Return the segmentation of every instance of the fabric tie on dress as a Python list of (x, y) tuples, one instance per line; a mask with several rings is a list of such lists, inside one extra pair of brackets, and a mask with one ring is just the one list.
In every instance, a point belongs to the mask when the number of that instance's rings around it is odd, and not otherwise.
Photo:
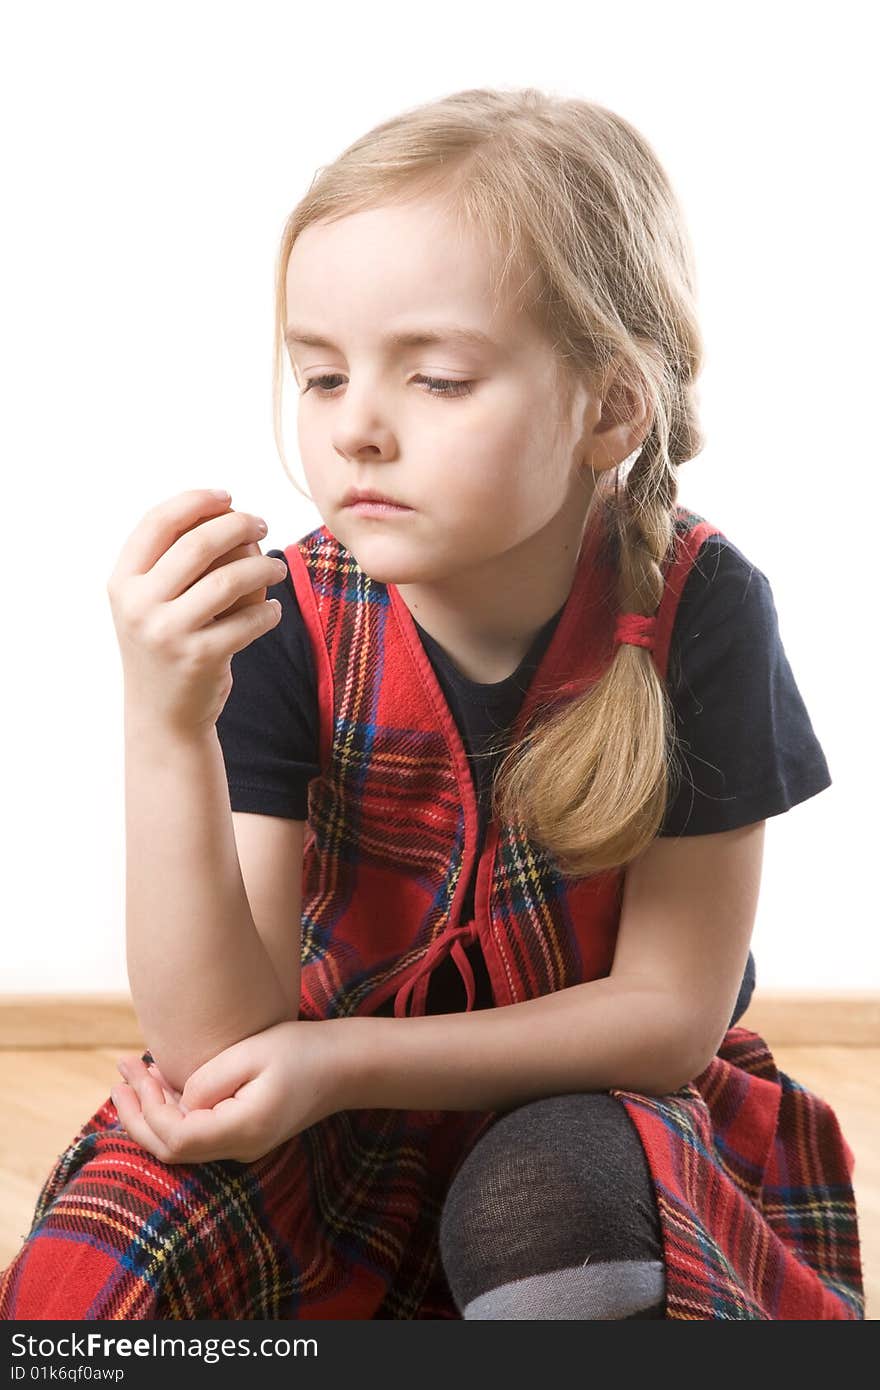
[(476, 993), (474, 977), (470, 962), (464, 950), (461, 938), (466, 937), (469, 943), (476, 939), (476, 923), (472, 920), (436, 938), (428, 950), (415, 974), (399, 989), (395, 997), (394, 1017), (405, 1017), (408, 997), (412, 993), (411, 1016), (424, 1015), (431, 972), (438, 960), (448, 949), (454, 960), (464, 983), (466, 994), (466, 1011), (472, 1011)]

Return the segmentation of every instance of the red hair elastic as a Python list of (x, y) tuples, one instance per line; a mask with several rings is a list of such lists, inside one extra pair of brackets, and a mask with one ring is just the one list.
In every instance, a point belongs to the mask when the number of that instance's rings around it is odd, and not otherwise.
[(656, 615), (648, 616), (636, 613), (623, 613), (618, 616), (614, 634), (614, 645), (625, 643), (653, 649), (655, 643), (657, 619)]

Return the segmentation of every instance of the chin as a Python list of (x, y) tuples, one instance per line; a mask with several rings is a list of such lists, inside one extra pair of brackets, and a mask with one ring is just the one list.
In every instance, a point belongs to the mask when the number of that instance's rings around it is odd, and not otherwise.
[(349, 528), (335, 529), (328, 524), (328, 528), (342, 546), (353, 556), (361, 570), (374, 581), (385, 584), (417, 582), (425, 577), (420, 566), (413, 559), (400, 553), (406, 548), (383, 536), (370, 537), (362, 534), (349, 536), (341, 533)]
[(425, 574), (418, 566), (403, 564), (390, 558), (384, 562), (377, 558), (356, 553), (351, 547), (347, 547), (361, 569), (372, 581), (386, 585), (390, 584), (399, 585), (429, 582), (430, 576)]

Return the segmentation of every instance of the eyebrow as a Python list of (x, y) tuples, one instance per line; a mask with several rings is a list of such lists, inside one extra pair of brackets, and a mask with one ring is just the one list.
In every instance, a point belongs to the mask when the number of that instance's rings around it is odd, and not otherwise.
[[(396, 348), (429, 346), (458, 340), (477, 346), (488, 346), (497, 349), (500, 345), (488, 335), (478, 330), (458, 325), (448, 324), (434, 327), (389, 333), (381, 340), (385, 346)], [(285, 341), (289, 346), (294, 344), (334, 349), (334, 344), (326, 338), (298, 325), (290, 325), (285, 332)]]

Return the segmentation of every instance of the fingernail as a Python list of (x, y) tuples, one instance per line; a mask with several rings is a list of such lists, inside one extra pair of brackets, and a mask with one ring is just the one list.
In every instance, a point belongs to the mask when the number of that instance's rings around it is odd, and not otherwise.
[(114, 1106), (118, 1108), (118, 1094), (115, 1089), (110, 1091), (110, 1097), (114, 1105)]

